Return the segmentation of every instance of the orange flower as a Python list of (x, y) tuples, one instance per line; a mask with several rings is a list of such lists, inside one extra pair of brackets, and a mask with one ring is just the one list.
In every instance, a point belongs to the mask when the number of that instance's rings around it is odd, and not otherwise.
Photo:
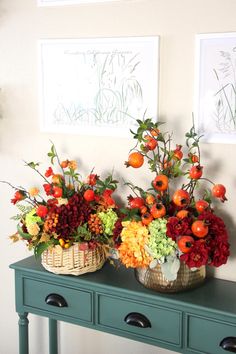
[(74, 160), (70, 160), (72, 161), (68, 161), (68, 167), (73, 170), (76, 170), (78, 166), (76, 161)]
[(123, 227), (121, 234), (122, 242), (118, 249), (121, 261), (127, 268), (130, 267), (135, 268), (140, 267), (144, 267), (149, 265), (152, 259), (146, 251), (145, 246), (148, 242), (149, 235), (148, 230), (141, 222), (131, 221), (127, 221), (122, 223)]

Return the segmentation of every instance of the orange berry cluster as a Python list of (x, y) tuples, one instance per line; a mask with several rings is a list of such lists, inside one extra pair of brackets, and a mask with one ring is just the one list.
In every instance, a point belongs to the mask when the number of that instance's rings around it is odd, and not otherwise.
[(44, 231), (47, 232), (55, 232), (57, 224), (58, 224), (58, 220), (59, 216), (57, 213), (53, 212), (48, 214), (44, 224)]
[(103, 229), (102, 222), (97, 214), (91, 214), (89, 217), (88, 223), (88, 227), (91, 232), (96, 234), (97, 235), (101, 234), (103, 233)]

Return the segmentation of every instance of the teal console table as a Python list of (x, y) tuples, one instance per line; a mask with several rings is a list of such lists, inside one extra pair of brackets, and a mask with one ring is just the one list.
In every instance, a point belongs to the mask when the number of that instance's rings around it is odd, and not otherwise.
[(78, 277), (58, 275), (47, 272), (34, 257), (30, 257), (9, 266), (15, 270), (15, 288), (16, 310), (19, 315), (19, 354), (28, 354), (28, 313), (49, 317), (49, 353), (54, 354), (58, 353), (57, 332), (57, 321), (63, 321), (128, 338), (181, 353), (223, 354), (227, 351), (236, 352), (236, 283), (217, 279), (208, 279), (200, 288), (177, 294), (162, 294), (146, 289), (136, 281), (133, 271), (121, 268), (118, 271), (108, 264), (95, 273), (89, 273)]

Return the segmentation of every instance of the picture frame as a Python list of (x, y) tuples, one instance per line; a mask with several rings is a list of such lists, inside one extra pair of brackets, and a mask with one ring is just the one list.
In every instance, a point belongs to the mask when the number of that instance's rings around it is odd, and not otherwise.
[(236, 143), (236, 32), (231, 32), (227, 33), (220, 33), (200, 34), (196, 35), (196, 50), (195, 73), (195, 104), (194, 115), (197, 131), (202, 137), (202, 142), (213, 143)]
[[(37, 3), (38, 6), (60, 6), (71, 5), (82, 4), (101, 3), (111, 2), (120, 1), (120, 0), (38, 0)], [(123, 1), (130, 1), (128, 0), (121, 0)]]
[(39, 41), (40, 85), (40, 128), (42, 132), (49, 132), (93, 135), (129, 137), (131, 129), (136, 127), (136, 119), (151, 118), (157, 119), (159, 50), (159, 36), (145, 37), (94, 38), (84, 39), (48, 39)]

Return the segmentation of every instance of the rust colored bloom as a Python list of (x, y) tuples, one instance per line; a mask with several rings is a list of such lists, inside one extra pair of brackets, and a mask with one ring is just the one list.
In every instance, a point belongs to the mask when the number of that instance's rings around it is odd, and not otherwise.
[(11, 203), (15, 204), (14, 205), (18, 202), (26, 198), (25, 193), (23, 191), (19, 191), (19, 190), (15, 192), (14, 196), (15, 197), (11, 199)]
[(92, 186), (95, 186), (99, 177), (98, 176), (97, 174), (90, 174), (87, 178), (87, 183)]
[(48, 208), (46, 206), (42, 205), (41, 205), (36, 209), (36, 213), (39, 217), (44, 218), (48, 213)]
[(110, 189), (106, 189), (103, 193), (102, 196), (106, 205), (112, 207), (110, 206), (115, 206), (115, 202), (111, 196), (113, 192), (114, 191)]
[(51, 184), (43, 184), (43, 187), (47, 196), (52, 195), (53, 194), (53, 190)]
[(51, 167), (50, 167), (46, 170), (45, 175), (45, 177), (49, 177), (53, 175), (53, 171)]

